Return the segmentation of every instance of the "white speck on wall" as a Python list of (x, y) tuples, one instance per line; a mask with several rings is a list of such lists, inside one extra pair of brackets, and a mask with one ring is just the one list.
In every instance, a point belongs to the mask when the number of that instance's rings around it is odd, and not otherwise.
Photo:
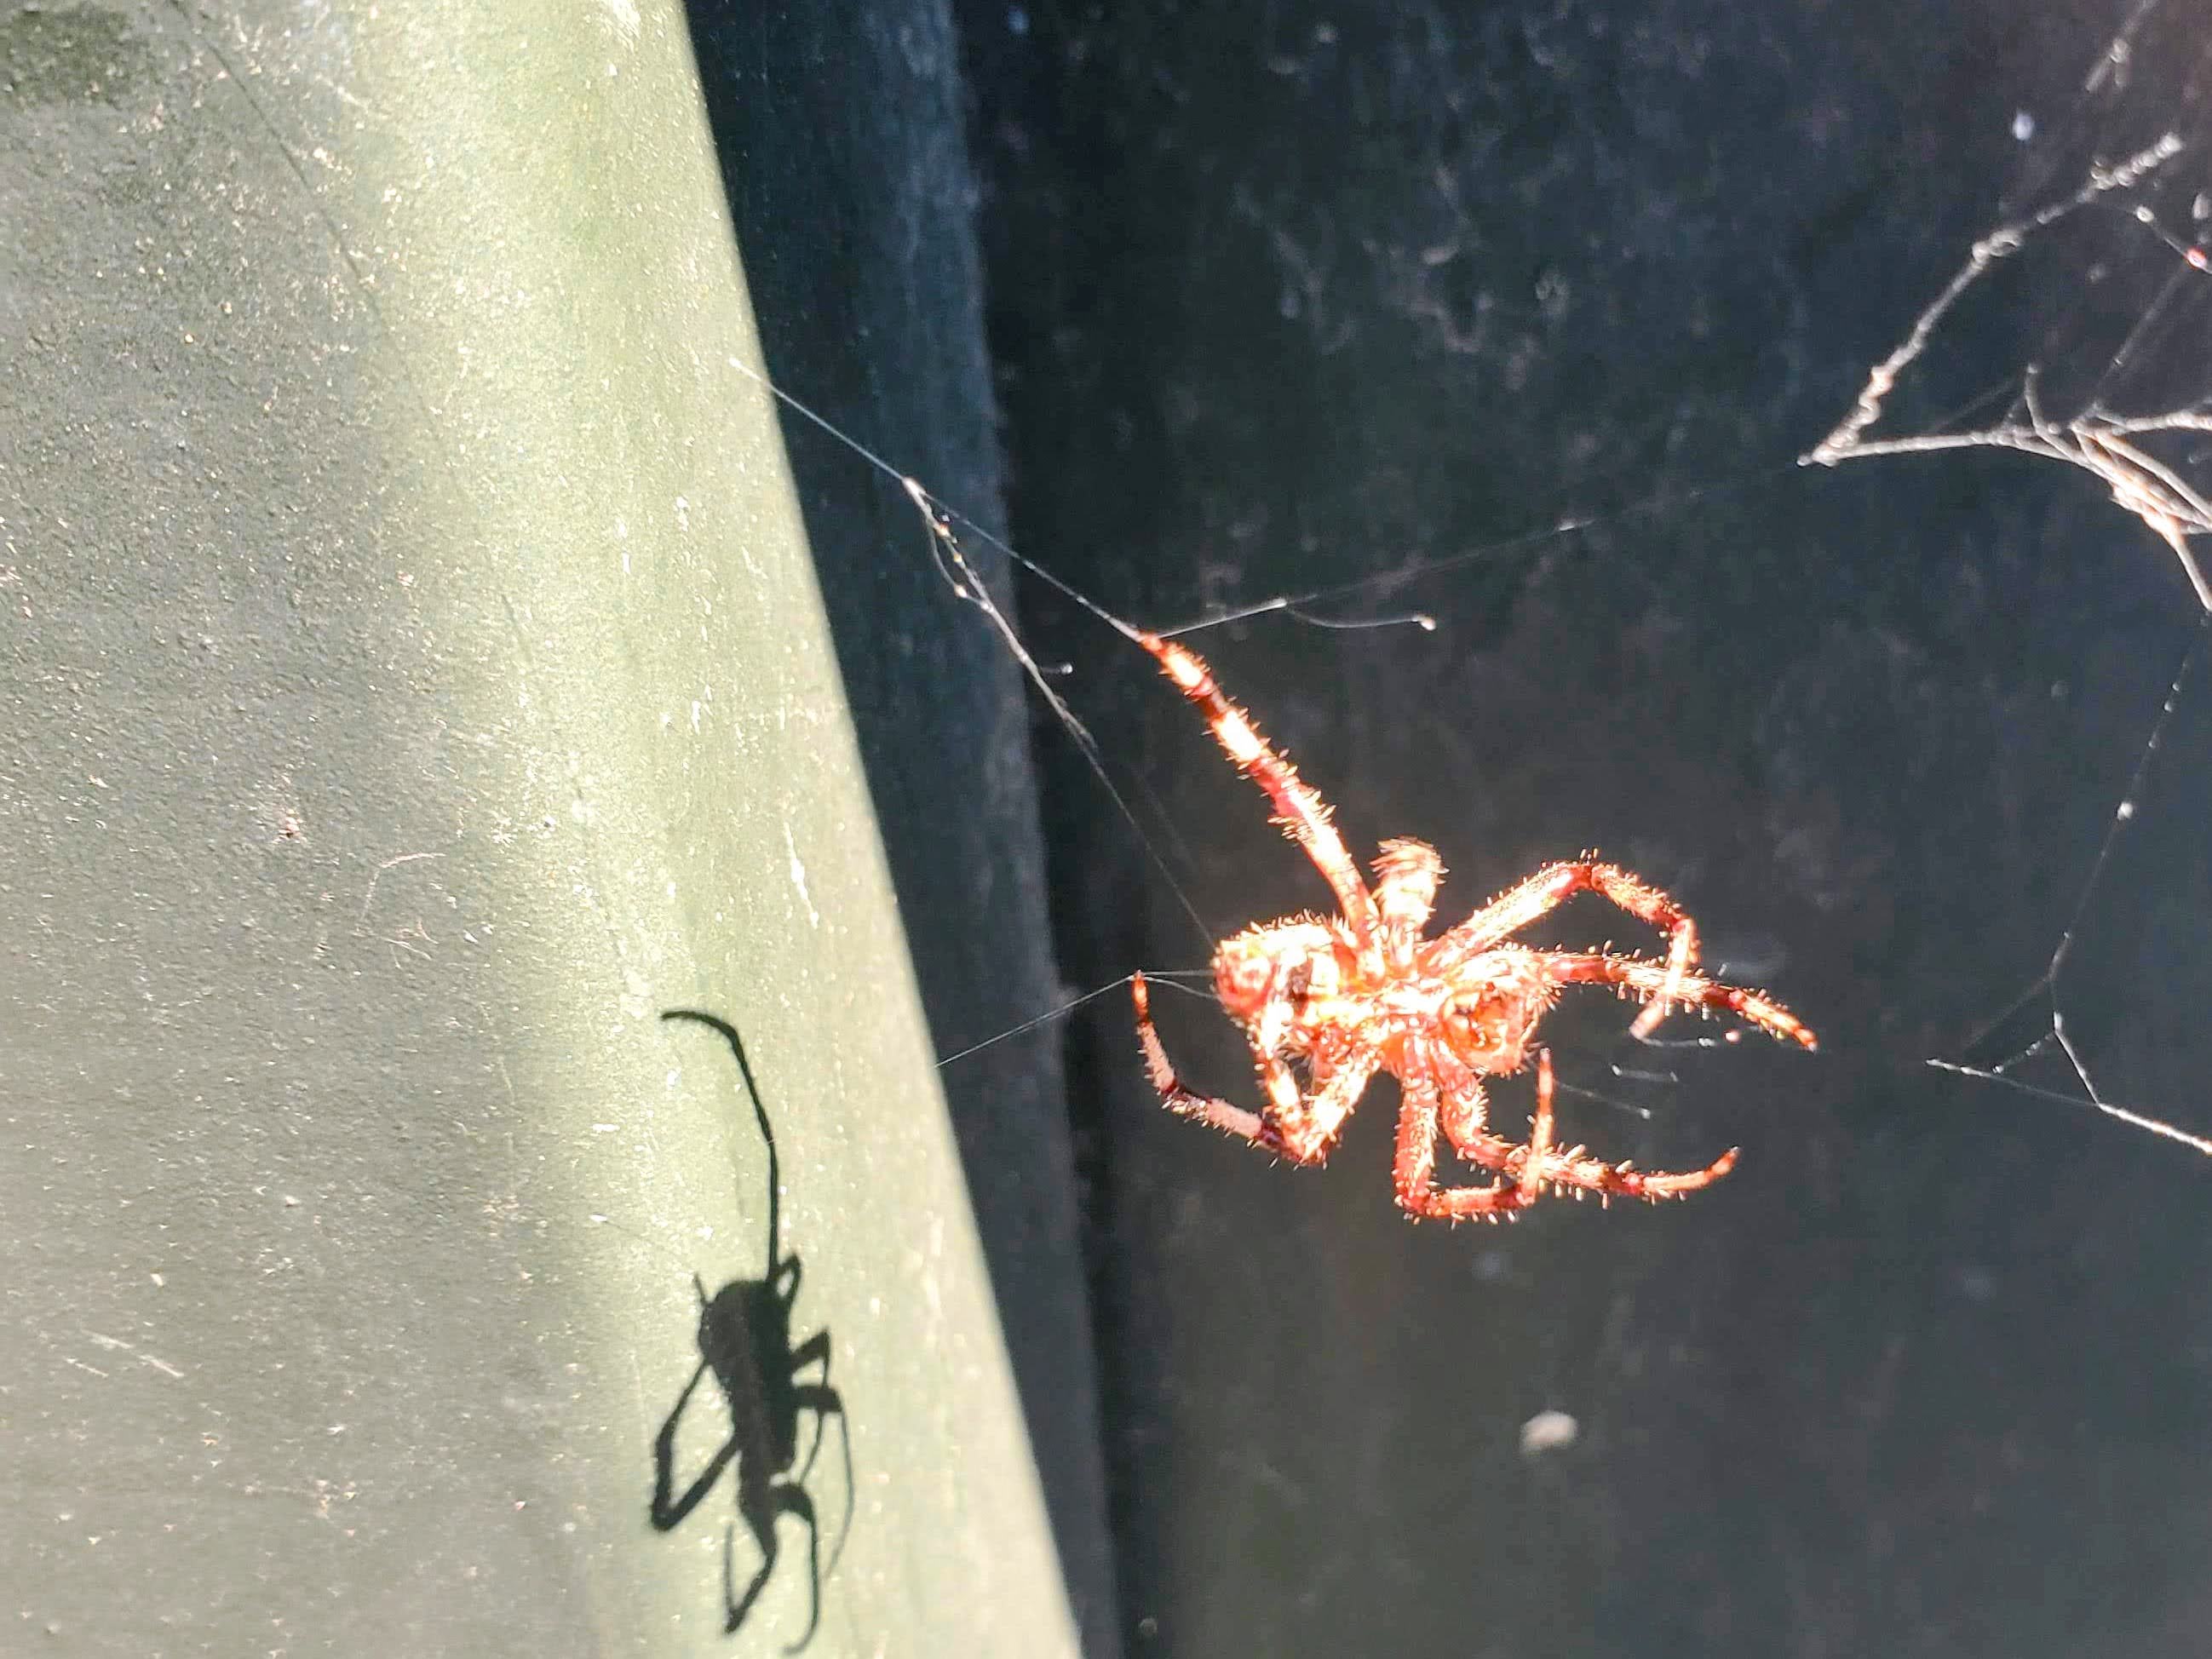
[(788, 823), (782, 825), (788, 858), (788, 871), (795, 890), (806, 911), (811, 927), (819, 927), (821, 918), (811, 902), (808, 889), (805, 868), (798, 853)]
[(2024, 110), (2015, 112), (2011, 126), (2011, 134), (2016, 141), (2024, 143), (2029, 141), (2034, 134), (2036, 124), (2032, 115)]
[(641, 26), (641, 14), (635, 0), (601, 0), (603, 9), (609, 21), (625, 44), (635, 44), (639, 33)]
[(1521, 1427), (1519, 1441), (1522, 1455), (1531, 1457), (1571, 1446), (1578, 1437), (1579, 1425), (1574, 1416), (1559, 1410), (1547, 1409), (1528, 1419)]

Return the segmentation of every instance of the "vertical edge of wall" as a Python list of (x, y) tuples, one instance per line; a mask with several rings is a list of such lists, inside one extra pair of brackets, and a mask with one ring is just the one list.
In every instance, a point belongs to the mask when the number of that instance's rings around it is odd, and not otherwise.
[(10, 1268), (0, 1554), (19, 1564), (22, 1626), (85, 1652), (285, 1645), (331, 1651), (694, 1652), (736, 1626), (732, 1650), (1042, 1655), (1076, 1647), (781, 438), (762, 394), (729, 365), (757, 349), (680, 15), (622, 3), (549, 18), (389, 1), (331, 7), (71, 7), (0, 21), (12, 93), (1, 119), (1, 519), (4, 519), (0, 996), (0, 1237)]
[[(964, 1054), (940, 1074), (1085, 1652), (1103, 1659), (1119, 1650), (1094, 1347), (1082, 1246), (1082, 1216), (1063, 1085), (1061, 1021), (1021, 1029), (1066, 1000), (1051, 949), (1027, 686), (996, 633), (951, 592), (911, 503), (892, 480), (788, 410), (781, 421), (858, 737), (937, 1052)], [(777, 382), (988, 528), (1002, 533), (996, 401), (985, 337), (975, 183), (967, 145), (963, 50), (944, 0), (860, 0), (773, 7), (696, 0), (688, 9), (703, 93), (768, 366)], [(966, 553), (1011, 609), (1006, 562), (985, 540), (969, 536)]]

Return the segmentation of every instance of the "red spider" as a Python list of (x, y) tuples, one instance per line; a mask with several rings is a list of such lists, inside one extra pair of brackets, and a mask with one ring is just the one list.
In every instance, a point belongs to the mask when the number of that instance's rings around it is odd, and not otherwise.
[[(1368, 1083), (1378, 1071), (1397, 1077), (1403, 1090), (1394, 1170), (1397, 1203), (1414, 1218), (1510, 1218), (1551, 1188), (1656, 1200), (1705, 1188), (1734, 1167), (1737, 1148), (1694, 1173), (1650, 1173), (1553, 1146), (1550, 1052), (1538, 1046), (1533, 1133), (1525, 1146), (1487, 1132), (1484, 1077), (1516, 1073), (1528, 1059), (1534, 1028), (1568, 984), (1606, 985), (1646, 1004), (1631, 1030), (1645, 1036), (1674, 1005), (1725, 1010), (1811, 1049), (1815, 1036), (1775, 1001), (1699, 974), (1695, 924), (1670, 898), (1618, 866), (1587, 860), (1547, 866), (1436, 939), (1423, 939), (1443, 869), (1432, 847), (1406, 838), (1382, 843), (1371, 893), (1331, 823), (1329, 808), (1223, 694), (1200, 658), (1172, 641), (1143, 633), (1137, 639), (1206, 719), (1227, 756), (1265, 790), (1286, 831), (1304, 848), (1335, 894), (1339, 915), (1302, 915), (1248, 928), (1219, 945), (1212, 965), (1219, 1002), (1248, 1036), (1267, 1100), (1258, 1114), (1193, 1091), (1180, 1082), (1152, 1025), (1143, 975), (1132, 978), (1139, 1039), (1164, 1105), (1304, 1164), (1324, 1163)], [(1541, 950), (1510, 939), (1577, 891), (1592, 890), (1668, 936), (1664, 963), (1603, 952)], [(1433, 1180), (1439, 1127), (1460, 1156), (1498, 1175), (1490, 1185), (1439, 1188)]]

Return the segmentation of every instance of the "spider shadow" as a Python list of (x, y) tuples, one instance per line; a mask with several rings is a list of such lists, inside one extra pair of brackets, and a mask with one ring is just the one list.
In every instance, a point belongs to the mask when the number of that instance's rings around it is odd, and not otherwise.
[[(728, 1043), (768, 1153), (766, 1250), (761, 1278), (732, 1279), (709, 1296), (702, 1280), (693, 1275), (699, 1306), (696, 1338), (700, 1359), (655, 1437), (651, 1525), (664, 1534), (681, 1524), (732, 1468), (738, 1520), (726, 1523), (722, 1562), (726, 1635), (741, 1629), (780, 1563), (778, 1522), (794, 1515), (807, 1525), (811, 1603), (806, 1631), (786, 1651), (805, 1649), (818, 1628), (822, 1586), (841, 1557), (853, 1520), (854, 1486), (848, 1424), (842, 1396), (830, 1382), (831, 1340), (825, 1328), (793, 1345), (793, 1314), (802, 1277), (801, 1259), (781, 1253), (778, 1152), (765, 1107), (738, 1031), (728, 1022), (700, 1011), (664, 1011), (662, 1019), (703, 1024)], [(726, 1439), (679, 1496), (675, 1492), (675, 1441), (681, 1420), (702, 1381), (711, 1374), (725, 1399), (732, 1428)], [(844, 1517), (826, 1570), (821, 1562), (819, 1521), (808, 1483), (832, 1418), (839, 1429), (844, 1468)], [(735, 1584), (734, 1535), (741, 1520), (759, 1549), (761, 1563), (741, 1594)], [(815, 1416), (815, 1433), (802, 1463), (799, 1456), (799, 1419), (807, 1411)], [(802, 1381), (800, 1371), (817, 1364), (819, 1377)]]

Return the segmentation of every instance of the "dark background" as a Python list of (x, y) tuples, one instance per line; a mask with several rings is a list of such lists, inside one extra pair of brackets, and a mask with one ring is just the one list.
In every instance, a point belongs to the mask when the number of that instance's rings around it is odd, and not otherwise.
[[(1017, 544), (1121, 615), (1159, 626), (1277, 594), (1359, 586), (1316, 607), (1336, 617), (1425, 609), (1437, 631), (1323, 632), (1277, 618), (1208, 630), (1194, 641), (1332, 800), (1355, 850), (1411, 833), (1443, 850), (1450, 918), (1546, 860), (1596, 846), (1675, 892), (1702, 921), (1711, 957), (1768, 984), (1820, 1031), (1823, 1050), (1635, 1051), (1602, 998), (1564, 1006), (1547, 1026), (1567, 1085), (1651, 1110), (1650, 1121), (1569, 1092), (1567, 1135), (1662, 1167), (1746, 1148), (1726, 1184), (1666, 1210), (1552, 1205), (1509, 1231), (1413, 1229), (1389, 1203), (1390, 1086), (1378, 1084), (1330, 1170), (1286, 1170), (1161, 1114), (1142, 1077), (1121, 999), (1103, 997), (1065, 1029), (1125, 1641), (1133, 1653), (2177, 1654), (2202, 1651), (2212, 1328), (2202, 1160), (2079, 1109), (1927, 1069), (1930, 1055), (1996, 1061), (2047, 1029), (2048, 1000), (1971, 1046), (2051, 961), (2198, 617), (2170, 556), (2082, 475), (1996, 454), (1796, 467), (1997, 218), (2078, 182), (2087, 159), (2201, 114), (2188, 82), (2203, 9), (2162, 9), (2124, 99), (2082, 93), (2126, 7), (1285, 4), (958, 6), (991, 343)], [(2058, 982), (2068, 1026), (2108, 1096), (2203, 1128), (2207, 695), (2183, 702)], [(1144, 659), (1046, 592), (1024, 589), (1022, 623), (1154, 821), (1147, 831), (1215, 933), (1320, 900), (1320, 885)], [(1058, 972), (1084, 991), (1142, 966), (1199, 966), (1211, 948), (1061, 732), (1036, 736)], [(2104, 287), (2079, 263), (2027, 271), (1963, 313), (1900, 413), (1922, 422), (2045, 356), (2095, 372), (2173, 264), (2108, 214), (2068, 247), (2137, 280)], [(932, 581), (913, 535), (896, 526), (826, 580), (851, 668), (865, 684), (886, 654), (867, 583)], [(1163, 1012), (1170, 1047), (1200, 1085), (1250, 1097), (1249, 1060), (1216, 1012), (1176, 998)], [(944, 890), (927, 848), (957, 802), (913, 802), (878, 775), (902, 890)], [(793, 429), (804, 473), (825, 499), (878, 500), (880, 480)], [(916, 935), (943, 1048), (974, 1036), (925, 920)], [(1587, 900), (1540, 937), (1630, 941), (1635, 928)], [(1547, 1408), (1577, 1419), (1571, 1447), (1524, 1457), (1519, 1426)], [(842, 143), (866, 118), (823, 111), (808, 142)], [(946, 1068), (955, 1105), (975, 1121), (975, 1072)], [(977, 653), (995, 652), (981, 620), (939, 601)], [(769, 363), (800, 396), (830, 396), (789, 358)], [(2163, 340), (2185, 382), (2201, 328)], [(1526, 1085), (1505, 1084), (1497, 1110), (1517, 1126)]]

